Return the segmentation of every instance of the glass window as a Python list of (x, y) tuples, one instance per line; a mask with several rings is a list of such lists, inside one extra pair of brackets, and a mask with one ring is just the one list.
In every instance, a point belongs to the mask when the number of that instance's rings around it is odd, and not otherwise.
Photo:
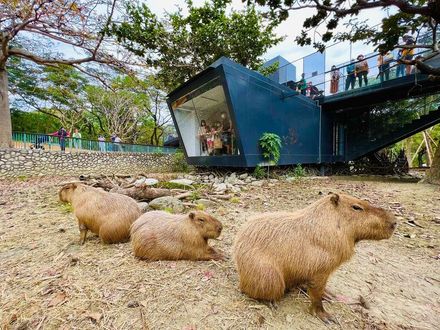
[(172, 109), (186, 150), (189, 157), (202, 156), (225, 155), (234, 155), (238, 154), (238, 150), (235, 136), (235, 132), (227, 104), (224, 90), (219, 78), (215, 78), (172, 103)]

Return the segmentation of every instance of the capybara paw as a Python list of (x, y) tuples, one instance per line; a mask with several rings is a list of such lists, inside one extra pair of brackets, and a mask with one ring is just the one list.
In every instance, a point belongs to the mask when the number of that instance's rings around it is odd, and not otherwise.
[(228, 260), (228, 257), (221, 253), (218, 253), (214, 254), (212, 258), (213, 260), (224, 261)]
[(324, 311), (321, 311), (316, 313), (316, 316), (319, 318), (326, 324), (336, 323), (336, 321), (332, 315)]

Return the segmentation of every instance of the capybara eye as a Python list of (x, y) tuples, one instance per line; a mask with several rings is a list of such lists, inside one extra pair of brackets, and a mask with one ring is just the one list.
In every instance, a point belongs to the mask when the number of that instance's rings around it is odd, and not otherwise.
[(199, 218), (199, 222), (204, 223), (205, 221), (205, 219), (203, 218)]
[(352, 208), (357, 211), (363, 211), (363, 208), (357, 205), (353, 205)]

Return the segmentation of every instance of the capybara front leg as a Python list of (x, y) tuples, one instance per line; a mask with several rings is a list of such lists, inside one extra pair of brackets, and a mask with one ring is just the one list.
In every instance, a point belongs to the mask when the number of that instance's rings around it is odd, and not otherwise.
[(312, 314), (314, 314), (324, 322), (327, 324), (334, 321), (333, 317), (329, 313), (325, 311), (322, 301), (326, 283), (328, 277), (322, 279), (318, 279), (312, 282), (309, 287), (308, 292), (312, 304), (310, 310)]
[(86, 226), (83, 224), (79, 224), (80, 236), (79, 244), (82, 245), (85, 243), (86, 238), (88, 230)]
[(225, 256), (219, 251), (211, 247), (208, 247), (208, 249), (204, 251), (204, 253), (201, 258), (201, 260), (225, 260)]

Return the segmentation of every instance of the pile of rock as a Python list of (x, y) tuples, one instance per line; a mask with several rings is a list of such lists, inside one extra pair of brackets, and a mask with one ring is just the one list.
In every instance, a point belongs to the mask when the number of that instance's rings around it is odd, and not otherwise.
[(218, 195), (228, 193), (238, 193), (246, 187), (246, 185), (259, 186), (263, 185), (264, 181), (258, 180), (247, 173), (238, 174), (234, 172), (233, 173), (224, 175), (218, 175), (213, 173), (195, 174), (189, 174), (184, 176), (185, 180), (186, 179), (192, 180), (198, 183), (210, 185), (212, 186), (213, 193)]

